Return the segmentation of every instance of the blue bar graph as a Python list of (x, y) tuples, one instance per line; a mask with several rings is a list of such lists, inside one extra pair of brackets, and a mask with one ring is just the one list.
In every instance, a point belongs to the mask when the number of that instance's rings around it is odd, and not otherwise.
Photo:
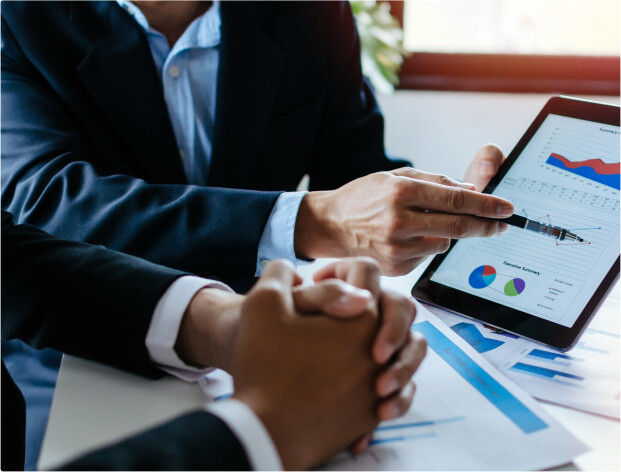
[(461, 421), (465, 419), (462, 415), (458, 417), (454, 417), (434, 420), (429, 420), (416, 422), (385, 425), (377, 427), (375, 431), (383, 431), (399, 429), (412, 428), (418, 427), (429, 426), (440, 424), (449, 423), (457, 421)]
[(473, 323), (461, 322), (452, 326), (451, 329), (461, 337), (478, 352), (481, 353), (487, 352), (503, 345), (503, 341), (496, 340), (485, 337)]
[(562, 377), (570, 379), (579, 381), (583, 381), (584, 377), (579, 376), (555, 370), (523, 363), (517, 363), (509, 369), (513, 370), (518, 371), (538, 377), (543, 377), (553, 379), (557, 377)]
[(548, 360), (564, 359), (569, 360), (579, 361), (583, 361), (583, 359), (578, 358), (561, 353), (546, 351), (538, 349), (534, 349), (527, 355), (530, 357), (536, 357)]
[(437, 435), (433, 433), (428, 433), (407, 435), (391, 437), (373, 439), (370, 443), (370, 445), (376, 445), (385, 443), (406, 441), (407, 440), (423, 439), (435, 437)]
[(476, 389), (504, 415), (526, 434), (530, 434), (548, 427), (546, 423), (492, 377), (467, 355), (454, 343), (428, 321), (413, 324), (412, 329), (424, 335), (430, 348), (446, 362), (461, 376)]

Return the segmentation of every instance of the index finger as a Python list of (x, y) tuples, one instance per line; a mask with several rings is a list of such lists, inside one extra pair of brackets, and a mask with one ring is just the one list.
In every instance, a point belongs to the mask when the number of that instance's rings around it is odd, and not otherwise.
[(298, 285), (302, 282), (302, 278), (295, 270), (295, 268), (291, 262), (283, 259), (270, 262), (265, 268), (261, 277), (255, 286), (257, 288), (267, 288), (271, 287), (280, 290), (285, 290), (290, 292), (293, 287)]
[(413, 168), (406, 167), (393, 170), (389, 172), (396, 176), (407, 177), (414, 179), (426, 181), (448, 186), (464, 188), (471, 190), (476, 190), (476, 186), (470, 183), (457, 181), (445, 175), (429, 173)]
[(362, 257), (357, 257), (340, 260), (330, 264), (318, 270), (313, 276), (314, 281), (317, 282), (332, 278), (344, 281), (355, 287), (368, 290), (373, 296), (377, 300), (380, 294), (380, 279), (381, 271), (376, 261), (370, 258)]
[(406, 193), (404, 191), (404, 203), (421, 209), (454, 214), (465, 214), (489, 218), (508, 217), (514, 214), (514, 206), (507, 200), (493, 195), (480, 193), (475, 191), (462, 188), (442, 185), (430, 182), (419, 181), (412, 184)]

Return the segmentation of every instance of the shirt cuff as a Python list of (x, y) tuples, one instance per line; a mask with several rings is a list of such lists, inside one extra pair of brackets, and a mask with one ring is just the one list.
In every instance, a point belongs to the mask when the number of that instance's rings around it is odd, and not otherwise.
[(259, 243), (255, 276), (259, 277), (262, 273), (264, 267), (269, 261), (277, 259), (287, 259), (296, 265), (300, 265), (312, 262), (312, 261), (300, 259), (296, 258), (294, 247), (294, 237), (295, 225), (300, 205), (304, 197), (309, 192), (303, 191), (298, 192), (286, 192), (281, 194), (276, 201), (263, 232)]
[(238, 439), (246, 452), (250, 464), (254, 470), (282, 470), (282, 464), (274, 444), (267, 430), (251, 408), (239, 400), (229, 399), (208, 404), (206, 410), (223, 420)]
[(190, 302), (197, 292), (204, 288), (214, 288), (232, 292), (228, 285), (215, 281), (193, 276), (183, 276), (174, 281), (159, 300), (155, 308), (147, 334), (145, 342), (151, 360), (166, 372), (186, 381), (192, 382), (198, 380), (214, 369), (212, 368), (199, 369), (188, 365), (180, 359), (174, 348), (183, 316)]

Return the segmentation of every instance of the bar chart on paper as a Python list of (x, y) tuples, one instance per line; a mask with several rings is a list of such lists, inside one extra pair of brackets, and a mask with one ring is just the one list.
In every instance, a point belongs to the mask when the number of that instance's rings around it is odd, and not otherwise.
[[(381, 424), (376, 430), (369, 450), (360, 456), (343, 453), (325, 466), (326, 470), (462, 470), (539, 469), (561, 464), (562, 458), (579, 453), (572, 448), (583, 450), (584, 446), (571, 436), (532, 399), (501, 375), (464, 341), (419, 304), (416, 323), (411, 327), (425, 336), (429, 347), (427, 356), (415, 377), (417, 384), (416, 398), (410, 411), (402, 418)], [(481, 341), (480, 334), (463, 325), (462, 334)]]
[(619, 386), (621, 367), (619, 313), (621, 306), (621, 294), (618, 284), (575, 346), (571, 351), (563, 353), (541, 347), (534, 343), (455, 315), (436, 307), (429, 307), (439, 318), (501, 371), (536, 398), (604, 416), (619, 419), (621, 403)]

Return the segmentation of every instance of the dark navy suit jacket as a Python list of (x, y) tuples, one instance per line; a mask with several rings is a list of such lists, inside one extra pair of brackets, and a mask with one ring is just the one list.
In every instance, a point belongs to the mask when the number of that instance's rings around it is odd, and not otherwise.
[(144, 32), (116, 2), (5, 2), (2, 6), (2, 208), (10, 210), (19, 222), (28, 222), (62, 238), (97, 243), (171, 267), (224, 280), (238, 290), (246, 290), (253, 281), (259, 239), (279, 192), (294, 190), (304, 174), (310, 175), (310, 189), (332, 189), (365, 174), (404, 165), (387, 159), (383, 145), (383, 119), (370, 89), (361, 76), (358, 40), (349, 4), (332, 2), (222, 3), (222, 34), (215, 130), (208, 188), (187, 185), (156, 70)]

